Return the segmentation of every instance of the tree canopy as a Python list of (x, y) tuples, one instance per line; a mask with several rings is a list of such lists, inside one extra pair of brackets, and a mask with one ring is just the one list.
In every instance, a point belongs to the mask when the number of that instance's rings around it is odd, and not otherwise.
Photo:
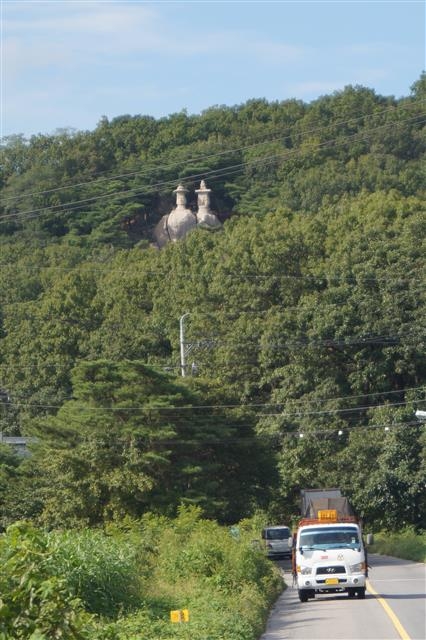
[[(262, 508), (283, 521), (297, 513), (300, 488), (339, 485), (367, 521), (384, 527), (424, 526), (424, 427), (415, 417), (416, 408), (425, 408), (425, 179), (424, 75), (406, 98), (382, 97), (366, 87), (354, 86), (312, 102), (251, 100), (235, 107), (213, 107), (196, 116), (182, 112), (158, 120), (144, 115), (102, 119), (94, 131), (8, 138), (1, 149), (0, 270), (0, 357), (1, 421), (4, 434), (37, 437), (31, 456), (15, 459), (1, 450), (0, 501), (3, 525), (25, 516), (47, 524), (91, 524), (152, 511), (173, 516), (181, 503), (194, 504), (223, 522), (234, 522)], [(154, 225), (173, 208), (173, 191), (180, 181), (192, 193), (204, 177), (212, 191), (212, 206), (224, 225), (215, 233), (199, 228), (159, 251), (152, 245)], [(186, 351), (188, 367), (181, 377), (180, 348)], [(179, 333), (179, 319), (186, 313), (184, 344)]]

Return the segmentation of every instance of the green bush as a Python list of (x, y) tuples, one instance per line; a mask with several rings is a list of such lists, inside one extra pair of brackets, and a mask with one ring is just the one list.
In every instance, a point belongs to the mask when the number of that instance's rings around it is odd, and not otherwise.
[(52, 549), (52, 573), (65, 576), (69, 589), (81, 599), (87, 611), (115, 618), (118, 613), (136, 607), (140, 602), (140, 569), (136, 557), (136, 548), (123, 538), (115, 539), (106, 535), (100, 530), (54, 532), (49, 535)]
[(420, 562), (426, 562), (426, 532), (419, 533), (415, 532), (411, 527), (401, 532), (396, 533), (382, 532), (374, 535), (374, 545), (370, 547), (371, 552), (380, 554), (393, 556), (404, 559)]
[[(175, 598), (175, 609), (189, 608), (191, 615), (191, 639), (206, 639), (247, 640), (258, 637), (264, 625), (271, 604), (284, 586), (275, 567), (262, 552), (252, 546), (252, 533), (249, 527), (240, 527), (238, 537), (231, 536), (229, 529), (219, 526), (216, 522), (202, 519), (199, 510), (192, 508), (181, 509), (177, 519), (165, 530), (160, 538), (158, 559), (151, 583)], [(179, 637), (180, 630), (176, 629), (171, 637)]]
[[(177, 519), (168, 521), (150, 515), (143, 518), (129, 534), (136, 539), (140, 536), (143, 541), (137, 544), (148, 545), (155, 558), (150, 579), (145, 583), (144, 606), (136, 612), (123, 617), (103, 628), (103, 633), (114, 633), (119, 640), (171, 640), (177, 638), (196, 640), (256, 640), (263, 630), (270, 606), (283, 588), (283, 583), (275, 567), (262, 552), (252, 546), (253, 528), (247, 520), (238, 529), (239, 536), (232, 536), (228, 528), (222, 527), (213, 521), (202, 519), (200, 509), (193, 507), (181, 508)], [(175, 624), (170, 623), (170, 610), (186, 608), (190, 611), (189, 623)]]
[(84, 610), (81, 601), (72, 594), (68, 587), (66, 579), (51, 573), (52, 553), (47, 535), (25, 524), (21, 523), (9, 527), (0, 539), (0, 560), (1, 564), (0, 583), (0, 640), (49, 640), (53, 638), (79, 639), (90, 638), (91, 618)]
[[(140, 521), (110, 526), (107, 534), (98, 530), (54, 532), (46, 533), (22, 524), (11, 526), (1, 540), (0, 555), (3, 570), (0, 580), (1, 594), (8, 594), (0, 599), (0, 640), (48, 640), (56, 638), (89, 640), (170, 640), (177, 638), (196, 640), (255, 640), (262, 632), (270, 606), (283, 587), (281, 577), (273, 564), (251, 542), (253, 535), (248, 526), (239, 526), (231, 536), (230, 530), (202, 517), (197, 508), (183, 508), (175, 521), (146, 514)], [(173, 624), (170, 620), (170, 611), (176, 609), (190, 609), (189, 623)]]
[(99, 631), (102, 634), (109, 633), (120, 640), (171, 640), (177, 638), (182, 638), (194, 640), (256, 640), (260, 635), (264, 627), (265, 620), (263, 607), (259, 609), (258, 602), (259, 594), (255, 589), (243, 588), (241, 592), (233, 597), (219, 589), (205, 589), (192, 585), (190, 595), (188, 589), (184, 607), (190, 611), (190, 619), (188, 623), (174, 624), (170, 623), (169, 610), (164, 610), (163, 615), (156, 617), (152, 617), (152, 612), (146, 609), (122, 618)]

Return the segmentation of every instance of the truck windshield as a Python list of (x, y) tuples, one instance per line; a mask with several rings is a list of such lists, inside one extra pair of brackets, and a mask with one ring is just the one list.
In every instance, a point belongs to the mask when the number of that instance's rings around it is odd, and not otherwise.
[(359, 546), (359, 538), (357, 529), (353, 527), (342, 527), (336, 528), (329, 527), (325, 528), (308, 528), (310, 530), (302, 531), (300, 537), (300, 548), (307, 549), (320, 549), (343, 548), (354, 548)]

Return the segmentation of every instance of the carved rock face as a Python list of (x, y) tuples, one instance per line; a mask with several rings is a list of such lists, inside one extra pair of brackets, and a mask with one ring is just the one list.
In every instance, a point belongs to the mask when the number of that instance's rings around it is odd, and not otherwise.
[(176, 195), (176, 207), (167, 215), (162, 218), (155, 228), (154, 235), (157, 244), (160, 248), (169, 242), (174, 242), (182, 238), (190, 231), (198, 226), (209, 229), (216, 229), (220, 227), (221, 223), (215, 214), (210, 211), (210, 197), (211, 189), (207, 189), (205, 182), (202, 180), (199, 189), (195, 191), (198, 197), (198, 212), (195, 213), (186, 208), (186, 196), (187, 190), (180, 184), (174, 192)]
[(190, 211), (189, 209), (176, 207), (168, 216), (167, 224), (171, 241), (175, 241), (181, 238), (189, 232), (189, 231), (197, 226), (197, 220), (195, 214)]
[(204, 228), (216, 229), (221, 227), (221, 223), (215, 214), (211, 212), (202, 213), (198, 212), (197, 217), (197, 224)]

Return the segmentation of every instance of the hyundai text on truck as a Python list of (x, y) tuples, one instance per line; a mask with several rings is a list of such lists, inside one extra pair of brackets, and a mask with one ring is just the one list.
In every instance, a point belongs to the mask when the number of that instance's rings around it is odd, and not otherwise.
[[(361, 522), (356, 516), (347, 498), (341, 495), (340, 489), (311, 489), (301, 491), (301, 517), (294, 537), (292, 563), (293, 576), (297, 586), (300, 602), (306, 602), (317, 594), (328, 593), (347, 593), (349, 597), (365, 598), (366, 581), (368, 572), (366, 548), (363, 539)], [(371, 536), (368, 542), (372, 542)]]

